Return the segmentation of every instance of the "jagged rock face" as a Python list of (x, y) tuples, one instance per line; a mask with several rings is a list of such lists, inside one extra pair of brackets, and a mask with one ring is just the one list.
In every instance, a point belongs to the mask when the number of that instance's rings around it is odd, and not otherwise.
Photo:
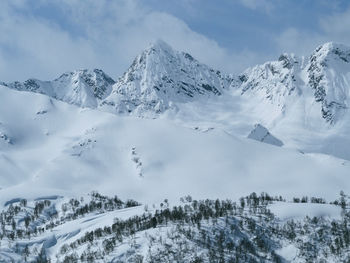
[(44, 94), (54, 98), (60, 100), (83, 107), (97, 107), (98, 101), (105, 98), (112, 90), (112, 85), (116, 82), (111, 78), (102, 71), (103, 70), (95, 69), (93, 71), (87, 70), (80, 70), (63, 74), (58, 78), (52, 81), (42, 81), (34, 79), (30, 79), (22, 83), (18, 82), (7, 84), (8, 87), (19, 90), (25, 91), (29, 91)]
[(278, 139), (269, 132), (267, 128), (266, 128), (260, 124), (255, 124), (254, 128), (250, 133), (248, 136), (248, 138), (262, 142), (277, 146), (283, 146), (283, 142), (282, 141)]
[(258, 65), (248, 69), (239, 76), (241, 82), (240, 86), (242, 95), (247, 94), (252, 94), (256, 97), (256, 93), (263, 98), (263, 101), (274, 104), (282, 111), (284, 110), (288, 96), (301, 94), (301, 92), (297, 85), (297, 75), (300, 71), (301, 63), (299, 59), (292, 55), (282, 54), (278, 61), (268, 62), (262, 65)]
[(93, 71), (83, 70), (75, 72), (70, 72), (62, 75), (57, 79), (53, 81), (57, 83), (62, 83), (64, 84), (72, 80), (73, 80), (73, 85), (76, 89), (81, 84), (90, 88), (94, 96), (98, 99), (103, 99), (110, 94), (112, 85), (115, 84), (115, 81), (101, 70), (99, 69), (94, 69)]
[[(350, 80), (350, 48), (345, 46), (332, 43), (327, 43), (317, 48), (309, 58), (298, 58), (293, 55), (282, 54), (277, 61), (268, 62), (248, 69), (237, 77), (225, 75), (200, 63), (189, 54), (176, 51), (162, 41), (157, 41), (137, 57), (129, 68), (117, 82), (108, 76), (101, 70), (80, 70), (63, 74), (58, 78), (52, 81), (42, 81), (34, 79), (30, 79), (22, 83), (16, 82), (8, 84), (4, 83), (0, 84), (14, 89), (41, 93), (62, 101), (84, 107), (96, 108), (117, 113), (130, 113), (140, 116), (149, 115), (153, 116), (171, 109), (177, 109), (177, 104), (218, 96), (230, 88), (237, 90), (244, 96), (250, 96), (254, 101), (254, 107), (258, 103), (261, 109), (268, 109), (267, 117), (269, 122), (285, 114), (286, 110), (296, 102), (305, 99), (308, 105), (301, 106), (308, 112), (319, 109), (321, 118), (332, 124), (336, 123), (346, 111), (350, 102), (349, 86)], [(316, 101), (316, 107), (312, 106), (310, 101)]]
[(109, 105), (115, 107), (118, 112), (130, 112), (135, 110), (139, 113), (150, 111), (157, 113), (163, 112), (169, 108), (173, 107), (175, 102), (187, 102), (202, 97), (217, 96), (222, 94), (223, 90), (229, 87), (231, 79), (227, 76), (222, 75), (221, 72), (213, 70), (205, 65), (201, 64), (190, 55), (186, 53), (174, 51), (172, 48), (162, 41), (158, 41), (136, 58), (131, 66), (118, 81), (114, 86), (112, 94), (101, 105)]
[[(299, 98), (308, 96), (310, 89), (313, 94), (313, 100), (320, 104), (320, 116), (330, 123), (333, 124), (337, 122), (348, 107), (349, 102), (350, 78), (350, 48), (342, 45), (331, 43), (326, 43), (315, 50), (309, 58), (303, 59), (299, 59), (292, 55), (282, 54), (278, 61), (268, 62), (262, 65), (258, 65), (243, 72), (239, 77), (240, 81), (240, 88), (242, 95), (250, 95), (262, 98), (263, 103), (268, 103), (273, 105), (283, 113), (288, 106), (289, 102), (293, 102)], [(310, 107), (310, 105), (305, 105), (305, 107)]]
[(310, 57), (309, 63), (306, 67), (308, 78), (308, 84), (314, 91), (315, 100), (321, 104), (321, 109), (323, 118), (332, 123), (335, 123), (339, 118), (343, 111), (348, 108), (350, 75), (350, 49), (342, 45), (331, 43), (326, 43), (316, 49)]
[(187, 102), (212, 96), (218, 96), (222, 94), (223, 90), (228, 89), (233, 79), (200, 63), (189, 54), (175, 51), (163, 41), (157, 41), (135, 59), (133, 63), (120, 79), (116, 82), (101, 70), (81, 70), (65, 73), (53, 81), (42, 81), (34, 79), (30, 79), (22, 83), (16, 82), (4, 85), (17, 90), (28, 91), (44, 94), (62, 101), (84, 107), (99, 108), (114, 112), (125, 113), (135, 112), (136, 115), (155, 114), (161, 113), (171, 108), (176, 108), (176, 103)]

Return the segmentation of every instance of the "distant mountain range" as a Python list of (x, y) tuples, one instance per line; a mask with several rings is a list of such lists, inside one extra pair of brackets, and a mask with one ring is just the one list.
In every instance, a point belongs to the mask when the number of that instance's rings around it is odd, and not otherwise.
[(175, 51), (166, 43), (159, 40), (137, 56), (130, 67), (118, 80), (114, 80), (101, 70), (81, 70), (65, 73), (53, 81), (43, 81), (35, 79), (30, 79), (24, 82), (1, 83), (10, 88), (23, 91), (29, 91), (44, 94), (59, 100), (82, 107), (98, 108), (104, 110), (119, 113), (131, 113), (141, 116), (151, 113), (159, 114), (176, 107), (177, 103), (189, 102), (212, 96), (220, 96), (232, 90), (239, 90), (243, 96), (252, 96), (261, 98), (261, 103), (272, 104), (278, 112), (282, 114), (297, 100), (306, 98), (310, 105), (305, 105), (306, 110), (312, 107), (313, 103), (317, 103), (320, 115), (327, 122), (334, 124), (346, 113), (349, 104), (350, 62), (350, 48), (340, 44), (328, 43), (318, 47), (309, 57), (298, 58), (292, 54), (282, 54), (277, 60), (252, 67), (237, 76), (225, 74), (200, 63), (188, 53)]

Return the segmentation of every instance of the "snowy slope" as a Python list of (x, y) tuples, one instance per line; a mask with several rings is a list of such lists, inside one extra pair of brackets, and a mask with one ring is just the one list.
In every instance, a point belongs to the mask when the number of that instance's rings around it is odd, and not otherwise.
[[(4, 203), (12, 198), (21, 197), (33, 198), (42, 195), (63, 195), (89, 191), (93, 189), (112, 194), (117, 193), (125, 198), (132, 198), (143, 201), (161, 200), (165, 198), (175, 198), (188, 194), (198, 197), (236, 197), (254, 191), (267, 191), (278, 194), (280, 192), (291, 195), (297, 193), (315, 195), (326, 194), (326, 198), (333, 198), (340, 190), (349, 187), (347, 177), (350, 165), (342, 160), (317, 154), (305, 155), (291, 149), (282, 149), (228, 134), (219, 128), (203, 131), (187, 128), (164, 119), (143, 119), (124, 117), (89, 109), (83, 109), (51, 99), (44, 95), (14, 91), (2, 86), (1, 91), (0, 116), (1, 122), (7, 130), (12, 142), (7, 148), (1, 148), (1, 170), (7, 175), (0, 178), (2, 187), (0, 201)], [(314, 188), (310, 189), (307, 184), (302, 183), (306, 179), (313, 182)], [(136, 152), (138, 161), (136, 162), (132, 152)], [(47, 112), (42, 115), (37, 112)], [(140, 178), (140, 168), (143, 174)]]
[[(117, 195), (124, 200), (132, 198), (152, 208), (148, 209), (139, 207), (121, 211), (94, 212), (77, 219), (65, 221), (52, 227), (52, 232), (46, 231), (18, 245), (30, 244), (34, 248), (46, 247), (49, 255), (56, 255), (63, 245), (83, 237), (88, 232), (113, 223), (113, 217), (127, 218), (141, 214), (143, 209), (152, 211), (153, 205), (167, 200), (176, 205), (180, 197), (190, 195), (197, 199), (216, 198), (235, 200), (252, 192), (267, 192), (273, 195), (282, 195), (290, 199), (296, 196), (321, 196), (328, 201), (335, 200), (340, 191), (350, 189), (348, 177), (350, 170), (350, 124), (347, 110), (349, 86), (348, 48), (330, 42), (315, 50), (310, 58), (299, 58), (285, 54), (276, 61), (248, 69), (237, 78), (227, 76), (200, 63), (188, 54), (176, 51), (160, 40), (143, 52), (119, 80), (115, 81), (100, 70), (83, 70), (67, 73), (52, 81), (29, 80), (23, 83), (0, 84), (0, 208), (14, 214), (11, 207), (25, 198), (29, 203), (16, 216), (17, 223), (24, 229), (23, 219), (32, 212), (38, 200), (52, 200), (44, 211), (46, 216), (53, 211), (63, 214), (62, 202), (85, 196), (93, 190), (112, 196)], [(339, 206), (319, 204), (296, 204), (274, 203), (270, 207), (283, 222), (290, 218), (303, 220), (304, 216), (325, 216), (339, 220)], [(12, 241), (8, 238), (0, 249), (0, 258), (21, 260)], [(135, 251), (147, 251), (146, 233), (136, 233)], [(122, 242), (114, 256), (123, 259), (127, 258), (126, 244)], [(147, 232), (166, 238), (168, 228)], [(303, 251), (296, 242), (285, 245), (293, 247), (293, 252)], [(254, 238), (244, 226), (239, 233)], [(216, 228), (207, 221), (206, 229)], [(7, 231), (11, 229), (11, 222), (6, 222)], [(277, 147), (260, 142), (270, 143), (284, 147)], [(246, 139), (248, 133), (255, 140)], [(298, 213), (301, 206), (306, 213)], [(254, 123), (260, 124), (252, 131)], [(326, 231), (331, 223), (326, 221)], [(230, 218), (235, 225), (237, 218)], [(305, 241), (307, 234), (300, 234)], [(281, 246), (281, 254), (287, 253)]]
[[(164, 122), (175, 123), (176, 127), (185, 127), (210, 134), (220, 131), (236, 137), (240, 140), (251, 132), (252, 126), (259, 122), (284, 143), (285, 148), (303, 152), (328, 154), (348, 160), (350, 159), (350, 141), (348, 134), (350, 124), (346, 109), (347, 99), (347, 48), (336, 44), (328, 43), (317, 49), (309, 59), (300, 59), (292, 55), (283, 54), (278, 61), (266, 63), (247, 70), (236, 79), (213, 70), (197, 61), (188, 54), (176, 51), (162, 41), (158, 41), (139, 55), (125, 74), (116, 82), (100, 70), (83, 70), (65, 74), (53, 81), (29, 80), (23, 83), (2, 84), (12, 89), (30, 91), (47, 95), (44, 103), (35, 109), (35, 119), (49, 121), (56, 126), (47, 125), (41, 132), (47, 136), (59, 131), (54, 127), (61, 125), (54, 113), (57, 102), (47, 97), (55, 98), (81, 107), (98, 108), (98, 112), (90, 111), (94, 115), (98, 115), (100, 120), (109, 115), (100, 111), (105, 111), (113, 113), (130, 112), (138, 116), (157, 116)], [(12, 121), (10, 117), (7, 124), (0, 119), (1, 148), (18, 150), (13, 144), (24, 140), (21, 135), (16, 135), (22, 128), (11, 129)], [(79, 131), (86, 136), (71, 146), (67, 151), (73, 156), (81, 156), (84, 149), (92, 150), (96, 148), (94, 134), (98, 133), (93, 126)], [(334, 101), (344, 106), (333, 112), (338, 116), (328, 123), (322, 114), (324, 104), (330, 105), (330, 101)], [(327, 88), (323, 101), (309, 81), (318, 72), (323, 75), (321, 84)], [(80, 119), (80, 115), (76, 115), (74, 110), (64, 118), (64, 127), (73, 122), (80, 123), (93, 121)], [(137, 160), (133, 165), (139, 174), (143, 174), (142, 160), (136, 147), (136, 155), (129, 158)], [(128, 145), (129, 150), (136, 146)], [(135, 118), (136, 123), (143, 122)], [(18, 166), (14, 161), (12, 167)], [(53, 138), (52, 144), (56, 143)]]
[[(293, 55), (284, 54), (276, 61), (269, 62), (248, 69), (239, 76), (240, 83), (231, 86), (240, 112), (246, 117), (236, 119), (240, 122), (244, 119), (248, 119), (251, 126), (255, 123), (260, 123), (284, 142), (285, 146), (307, 152), (315, 152), (328, 154), (348, 160), (350, 156), (348, 135), (350, 124), (350, 115), (347, 109), (349, 102), (349, 78), (350, 74), (349, 59), (349, 47), (333, 43), (327, 43), (317, 48), (309, 57), (298, 58)], [(247, 133), (246, 127), (240, 134)]]

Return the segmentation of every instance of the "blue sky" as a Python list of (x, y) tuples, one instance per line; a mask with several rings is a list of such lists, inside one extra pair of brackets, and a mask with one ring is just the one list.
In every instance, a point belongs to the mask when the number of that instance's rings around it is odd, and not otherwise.
[(28, 78), (52, 79), (64, 72), (82, 68), (100, 68), (115, 78), (121, 75), (131, 63), (134, 57), (156, 39), (163, 39), (176, 49), (188, 52), (204, 63), (229, 73), (238, 73), (250, 66), (277, 58), (282, 51), (299, 55), (307, 55), (319, 45), (325, 42), (332, 41), (350, 45), (350, 1), (344, 0), (211, 0), (56, 0), (2, 0), (0, 6), (0, 81), (24, 80)]

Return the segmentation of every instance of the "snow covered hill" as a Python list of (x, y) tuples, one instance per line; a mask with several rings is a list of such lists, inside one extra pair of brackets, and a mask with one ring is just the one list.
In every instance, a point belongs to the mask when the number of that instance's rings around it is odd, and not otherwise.
[[(348, 69), (343, 64), (347, 60), (345, 47), (329, 43), (317, 49), (311, 59), (299, 59), (292, 55), (283, 54), (279, 60), (249, 69), (238, 78), (229, 77), (198, 62), (188, 54), (175, 51), (164, 42), (158, 41), (143, 52), (124, 75), (116, 82), (100, 70), (83, 70), (65, 74), (53, 81), (29, 80), (23, 83), (2, 84), (1, 89), (0, 124), (1, 170), (7, 176), (1, 177), (3, 188), (34, 186), (49, 192), (54, 189), (66, 191), (67, 182), (84, 191), (94, 186), (99, 189), (111, 188), (126, 193), (136, 193), (149, 200), (158, 199), (142, 191), (152, 177), (150, 188), (160, 188), (169, 193), (174, 185), (181, 185), (182, 194), (193, 191), (192, 185), (200, 176), (204, 181), (213, 182), (213, 174), (219, 174), (229, 181), (233, 173), (240, 177), (243, 172), (251, 180), (245, 184), (243, 195), (256, 189), (245, 189), (259, 178), (261, 171), (271, 177), (268, 181), (272, 182), (258, 189), (273, 192), (286, 181), (305, 177), (316, 178), (320, 186), (314, 191), (319, 192), (331, 174), (337, 173), (340, 179), (331, 183), (333, 195), (346, 185), (345, 175), (348, 171), (350, 156), (349, 123), (346, 110), (342, 107), (344, 117), (330, 126), (320, 113), (322, 103), (315, 98), (315, 90), (307, 83), (312, 61), (317, 61), (329, 76), (336, 63), (343, 71), (338, 71), (345, 76)], [(274, 143), (284, 147), (278, 149), (245, 139), (256, 122), (267, 128), (277, 139), (273, 138)], [(142, 119), (115, 114), (125, 110), (140, 116), (159, 114), (158, 120)], [(339, 87), (333, 84), (327, 88), (325, 100), (330, 101), (331, 95), (339, 101), (339, 93), (330, 93)], [(197, 189), (198, 194), (204, 192), (209, 195), (217, 193), (216, 187), (212, 194), (205, 183), (205, 189)], [(115, 188), (108, 183), (110, 179), (124, 182)], [(341, 88), (346, 105), (346, 77)], [(179, 180), (178, 174), (184, 175), (187, 180)], [(160, 197), (164, 194), (160, 191), (154, 194)], [(215, 180), (218, 188), (225, 187)], [(297, 190), (305, 189), (298, 184)], [(293, 169), (282, 170), (292, 165)], [(282, 165), (275, 165), (277, 159)], [(226, 189), (221, 192), (225, 197)], [(166, 186), (157, 185), (166, 182)], [(101, 172), (104, 176), (96, 177)], [(184, 184), (189, 179), (192, 183)], [(177, 111), (167, 110), (173, 108)]]
[[(277, 62), (270, 62), (247, 70), (237, 78), (227, 76), (200, 63), (188, 54), (175, 51), (164, 42), (158, 41), (143, 52), (121, 78), (116, 82), (100, 70), (83, 70), (65, 74), (53, 81), (29, 80), (23, 83), (3, 84), (1, 88), (0, 135), (2, 155), (1, 159), (3, 172), (9, 175), (2, 178), (4, 187), (23, 184), (23, 178), (31, 178), (38, 187), (43, 181), (43, 189), (59, 186), (62, 182), (56, 183), (56, 176), (67, 176), (80, 183), (80, 178), (92, 178), (96, 187), (95, 174), (103, 170), (105, 174), (114, 178), (116, 172), (127, 182), (127, 174), (134, 173), (147, 177), (147, 173), (166, 174), (168, 183), (179, 174), (202, 176), (210, 181), (211, 175), (219, 172), (225, 177), (240, 167), (254, 178), (257, 174), (250, 166), (250, 160), (259, 168), (260, 156), (268, 157), (260, 151), (272, 154), (270, 159), (275, 160), (275, 151), (284, 153), (276, 156), (293, 156), (284, 160), (301, 160), (300, 165), (292, 165), (304, 171), (292, 169), (290, 174), (305, 174), (306, 167), (311, 167), (321, 159), (328, 160), (319, 172), (312, 171), (310, 176), (325, 176), (339, 170), (340, 175), (347, 172), (347, 162), (336, 157), (350, 160), (350, 140), (348, 136), (350, 124), (346, 110), (347, 104), (348, 49), (344, 46), (328, 43), (317, 49), (309, 59), (299, 59), (292, 55), (283, 54)], [(245, 139), (255, 123), (259, 123), (283, 142), (283, 149), (271, 149), (265, 145), (257, 145)], [(132, 112), (137, 116), (160, 116), (158, 120), (121, 117), (116, 112)], [(274, 178), (279, 168), (263, 161), (263, 169)], [(143, 150), (156, 149), (161, 140), (162, 144), (159, 152), (144, 156)], [(326, 106), (333, 118), (323, 118), (321, 111)], [(239, 152), (248, 162), (232, 158)], [(311, 79), (320, 79), (317, 88), (309, 83)], [(219, 165), (202, 166), (207, 159)], [(204, 155), (201, 145), (212, 150)], [(301, 157), (299, 152), (313, 153)], [(159, 165), (149, 166), (150, 160)], [(86, 187), (90, 187), (90, 181), (86, 179)], [(323, 77), (314, 76), (318, 71)], [(70, 166), (69, 174), (64, 170)], [(188, 147), (190, 140), (194, 146)], [(132, 191), (143, 193), (138, 189)], [(139, 184), (132, 182), (133, 187)]]
[[(327, 221), (311, 222), (316, 229), (323, 222), (324, 232), (333, 235), (330, 243), (321, 243), (325, 253), (336, 253), (328, 247), (341, 234), (330, 231), (332, 218), (344, 227), (343, 217), (338, 215), (342, 201), (326, 205), (323, 198), (330, 202), (336, 200), (341, 190), (348, 192), (350, 185), (348, 178), (350, 170), (350, 118), (347, 108), (349, 103), (350, 49), (344, 46), (328, 43), (320, 47), (308, 58), (298, 58), (293, 55), (284, 54), (276, 61), (252, 67), (236, 77), (224, 74), (200, 63), (187, 53), (175, 51), (163, 41), (158, 41), (139, 55), (122, 77), (115, 81), (100, 70), (80, 70), (64, 74), (52, 81), (29, 80), (22, 83), (0, 83), (0, 207), (3, 212), (0, 216), (0, 238), (4, 238), (0, 252), (0, 260), (23, 260), (26, 245), (38, 258), (42, 247), (53, 260), (63, 260), (64, 256), (72, 256), (71, 243), (81, 252), (94, 244), (98, 249), (107, 245), (99, 239), (90, 245), (85, 244), (91, 230), (99, 238), (103, 235), (95, 229), (116, 223), (112, 217), (119, 217), (126, 221), (146, 210), (145, 222), (157, 225), (152, 218), (158, 203), (162, 210), (169, 203), (176, 205), (181, 197), (190, 195), (197, 199), (228, 199), (237, 201), (253, 192), (264, 192), (298, 202), (295, 196), (304, 197), (322, 196), (311, 200), (326, 206), (312, 206), (314, 210), (338, 211)], [(272, 217), (264, 206), (259, 214), (244, 215), (244, 211), (251, 213), (255, 208), (245, 209), (243, 203), (228, 219), (213, 213), (207, 221), (199, 220), (200, 224), (205, 224), (206, 234), (215, 237), (219, 229), (255, 240), (249, 224), (262, 224), (262, 228), (282, 223), (277, 219), (262, 223), (257, 219)], [(245, 243), (246, 239), (237, 239), (234, 247), (242, 242), (252, 249), (248, 254), (251, 260), (264, 258), (269, 263), (277, 254), (289, 262), (288, 248), (305, 258), (303, 246), (284, 232), (274, 228), (285, 239), (277, 241), (273, 235), (265, 241), (272, 247), (258, 247), (263, 243)], [(160, 242), (156, 247), (161, 250), (148, 251), (147, 246), (154, 240), (141, 237), (155, 232), (139, 228), (136, 235), (138, 241), (132, 240), (134, 252), (153, 255), (167, 250)], [(193, 218), (185, 225), (194, 233), (190, 237), (184, 229), (174, 249), (183, 241), (192, 249), (203, 246), (198, 243), (200, 230), (194, 230)], [(118, 199), (99, 198), (101, 205), (92, 204), (91, 211), (85, 200), (93, 190), (109, 196), (119, 195), (125, 202), (122, 206)], [(118, 252), (113, 251), (117, 244), (115, 239), (108, 259), (126, 259), (130, 256), (125, 243), (118, 241)], [(269, 203), (277, 216), (284, 222), (285, 210), (292, 206), (287, 203)], [(158, 225), (160, 236), (178, 226), (175, 219), (170, 226)], [(302, 226), (291, 223), (303, 240), (307, 239)], [(145, 207), (129, 208), (128, 198), (142, 203)], [(204, 248), (196, 251), (205, 258), (213, 249)], [(68, 209), (73, 215), (78, 211), (86, 211), (77, 218), (67, 215)], [(105, 229), (104, 236), (111, 238), (112, 233)], [(192, 259), (188, 253), (185, 257), (188, 263)], [(338, 258), (345, 254), (345, 250), (338, 253)], [(347, 212), (343, 204), (342, 215)], [(118, 221), (118, 228), (125, 223)], [(282, 228), (292, 227), (287, 223)]]
[[(0, 91), (0, 118), (3, 129), (12, 143), (1, 146), (0, 165), (2, 173), (6, 175), (0, 178), (1, 190), (0, 203), (19, 197), (30, 199), (40, 196), (57, 195), (65, 196), (97, 190), (112, 195), (116, 193), (125, 199), (131, 198), (146, 202), (154, 202), (165, 198), (176, 199), (183, 195), (190, 194), (197, 198), (236, 197), (255, 191), (269, 191), (272, 195), (282, 192), (288, 197), (293, 194), (324, 195), (332, 200), (342, 188), (350, 187), (347, 177), (349, 170), (349, 163), (329, 156), (317, 154), (301, 154), (298, 150), (271, 146), (229, 133), (219, 128), (200, 131), (166, 119), (141, 119), (133, 117), (124, 117), (87, 108), (82, 108), (55, 100), (40, 94), (15, 91), (1, 86)], [(302, 183), (305, 178), (313, 182), (314, 188)], [(142, 177), (138, 176), (142, 167)], [(138, 163), (134, 162), (136, 153)], [(239, 186), (233, 193), (231, 189)]]

